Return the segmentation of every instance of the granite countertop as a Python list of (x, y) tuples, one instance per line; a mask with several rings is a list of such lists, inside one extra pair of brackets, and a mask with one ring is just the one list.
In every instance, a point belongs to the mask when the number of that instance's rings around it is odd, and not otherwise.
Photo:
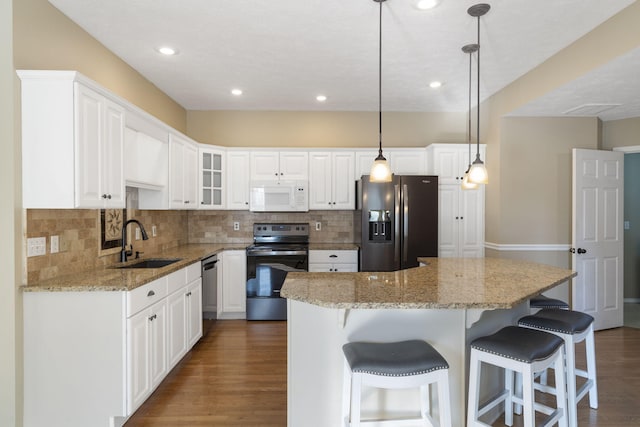
[(131, 260), (126, 264), (132, 264), (141, 260), (153, 258), (179, 258), (179, 261), (162, 268), (136, 269), (120, 269), (113, 266), (100, 268), (83, 272), (64, 275), (27, 285), (20, 288), (25, 292), (47, 292), (110, 291), (129, 291), (194, 263), (199, 262), (204, 258), (225, 250), (245, 249), (247, 244), (235, 244), (188, 244), (154, 253), (137, 260)]
[(536, 263), (496, 258), (418, 258), (427, 265), (394, 272), (327, 273), (311, 273), (293, 272), (288, 274), (281, 292), (281, 296), (294, 300), (328, 308), (351, 309), (401, 308), (410, 309), (430, 308), (441, 309), (509, 309), (577, 275), (574, 271)]

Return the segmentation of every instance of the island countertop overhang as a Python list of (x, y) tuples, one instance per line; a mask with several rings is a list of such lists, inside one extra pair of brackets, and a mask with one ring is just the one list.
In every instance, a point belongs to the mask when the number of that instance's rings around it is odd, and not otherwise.
[(537, 263), (499, 258), (418, 258), (425, 266), (392, 272), (324, 273), (304, 273), (292, 272), (288, 274), (281, 292), (282, 297), (327, 308), (348, 309), (375, 309), (386, 308), (421, 309), (509, 309), (576, 276), (575, 271)]

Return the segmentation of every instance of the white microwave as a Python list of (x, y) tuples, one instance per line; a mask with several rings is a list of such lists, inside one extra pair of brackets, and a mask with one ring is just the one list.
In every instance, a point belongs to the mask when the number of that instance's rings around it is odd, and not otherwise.
[(250, 211), (263, 212), (307, 212), (309, 204), (308, 201), (308, 181), (296, 180), (282, 180), (278, 181), (251, 181), (250, 186)]

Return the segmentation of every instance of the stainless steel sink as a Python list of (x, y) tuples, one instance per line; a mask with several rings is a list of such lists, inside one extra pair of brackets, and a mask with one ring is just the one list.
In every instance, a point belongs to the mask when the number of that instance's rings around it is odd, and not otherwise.
[(116, 267), (116, 268), (127, 269), (133, 268), (138, 269), (161, 268), (172, 264), (176, 262), (181, 261), (181, 259), (146, 259), (129, 265)]

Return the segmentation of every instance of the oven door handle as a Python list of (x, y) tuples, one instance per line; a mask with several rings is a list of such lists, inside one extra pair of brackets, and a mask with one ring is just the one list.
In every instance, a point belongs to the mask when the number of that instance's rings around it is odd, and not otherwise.
[(253, 250), (247, 253), (248, 256), (279, 256), (300, 255), (308, 255), (307, 251), (281, 251), (263, 250), (265, 251), (257, 250)]

